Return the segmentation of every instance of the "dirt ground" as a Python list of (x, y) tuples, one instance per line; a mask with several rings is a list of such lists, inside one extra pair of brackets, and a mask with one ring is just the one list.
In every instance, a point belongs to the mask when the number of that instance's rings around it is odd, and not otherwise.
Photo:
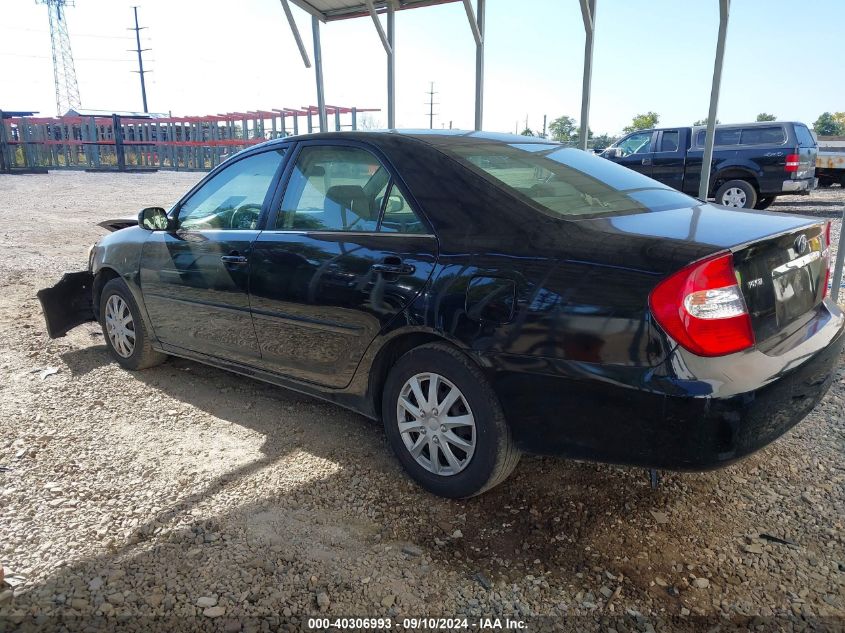
[[(129, 374), (109, 359), (98, 327), (90, 323), (55, 341), (48, 340), (35, 293), (67, 271), (85, 268), (88, 247), (104, 234), (95, 222), (134, 214), (144, 206), (168, 206), (201, 176), (195, 173), (99, 174), (56, 172), (48, 175), (0, 176), (0, 224), (5, 255), (0, 259), (0, 556), (6, 585), (0, 584), (0, 630), (56, 629), (62, 621), (146, 631), (163, 622), (168, 630), (258, 631), (308, 628), (308, 616), (359, 616), (391, 618), (392, 628), (402, 628), (404, 617), (463, 617), (475, 629), (481, 617), (511, 617), (533, 630), (545, 627), (614, 631), (703, 630), (734, 625), (767, 630), (838, 630), (845, 627), (845, 372), (840, 369), (831, 392), (806, 420), (770, 447), (728, 469), (698, 474), (664, 473), (660, 487), (652, 491), (644, 470), (525, 456), (510, 480), (479, 498), (447, 501), (422, 492), (402, 474), (378, 425), (337, 407), (189, 361), (174, 359), (151, 370)], [(833, 219), (837, 235), (845, 191), (836, 188), (773, 204), (774, 211), (809, 213)]]

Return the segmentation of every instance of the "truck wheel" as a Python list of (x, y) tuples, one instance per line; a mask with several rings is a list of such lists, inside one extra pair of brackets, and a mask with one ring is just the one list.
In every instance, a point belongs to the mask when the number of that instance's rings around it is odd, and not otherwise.
[(757, 203), (757, 192), (751, 184), (743, 180), (730, 180), (721, 185), (715, 195), (716, 203), (726, 207), (739, 208), (754, 208)]
[(826, 188), (832, 186), (835, 182), (833, 178), (829, 176), (818, 176), (818, 188)]
[(754, 207), (754, 209), (759, 210), (764, 210), (768, 208), (775, 200), (776, 196), (769, 196), (767, 197), (763, 197), (759, 198), (757, 203)]
[(441, 344), (429, 344), (414, 349), (400, 357), (389, 373), (382, 396), (382, 415), (387, 439), (406, 472), (423, 487), (436, 495), (453, 498), (465, 498), (480, 494), (503, 481), (512, 472), (521, 455), (514, 443), (497, 396), (478, 367), (459, 350)]

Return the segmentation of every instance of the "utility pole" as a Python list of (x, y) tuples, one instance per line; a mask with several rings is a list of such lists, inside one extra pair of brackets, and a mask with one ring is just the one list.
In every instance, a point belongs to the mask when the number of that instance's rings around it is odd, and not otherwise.
[(544, 114), (543, 119), (543, 130), (542, 137), (545, 138), (547, 137), (547, 132), (546, 134), (547, 126), (547, 115)]
[(141, 89), (143, 105), (143, 112), (148, 114), (147, 100), (144, 75), (150, 71), (144, 71), (142, 53), (151, 50), (149, 49), (141, 49), (140, 34), (140, 30), (141, 30), (147, 27), (139, 27), (138, 20), (138, 6), (133, 6), (135, 26), (129, 30), (135, 30), (137, 48), (128, 50), (137, 52), (139, 70), (133, 72), (139, 73), (141, 85)]
[(432, 81), (430, 84), (430, 90), (425, 94), (429, 94), (429, 102), (428, 100), (429, 110), (428, 114), (429, 118), (429, 125), (430, 129), (433, 129), (433, 117), (434, 115), (433, 106), (438, 104), (433, 101), (434, 95), (438, 93), (433, 90), (434, 84)]

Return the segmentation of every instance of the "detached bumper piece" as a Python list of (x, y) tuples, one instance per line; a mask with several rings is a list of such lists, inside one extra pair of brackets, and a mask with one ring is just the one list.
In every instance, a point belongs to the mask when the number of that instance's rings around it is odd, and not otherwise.
[(59, 282), (51, 288), (46, 288), (38, 291), (37, 296), (41, 304), (46, 323), (49, 338), (63, 337), (70, 330), (86, 322), (95, 321), (92, 290), (93, 284), (93, 274), (87, 270), (82, 272), (65, 273)]

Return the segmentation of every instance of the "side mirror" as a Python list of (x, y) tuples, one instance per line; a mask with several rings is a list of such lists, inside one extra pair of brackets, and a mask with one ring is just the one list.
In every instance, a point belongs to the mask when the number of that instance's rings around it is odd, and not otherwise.
[(622, 152), (619, 147), (610, 147), (605, 150), (603, 154), (606, 158), (622, 158)]
[(402, 198), (398, 196), (390, 196), (388, 199), (387, 212), (392, 213), (401, 212), (404, 208), (404, 202)]
[(138, 215), (138, 224), (141, 228), (152, 231), (165, 230), (169, 228), (170, 222), (165, 210), (160, 207), (149, 207), (142, 210)]

